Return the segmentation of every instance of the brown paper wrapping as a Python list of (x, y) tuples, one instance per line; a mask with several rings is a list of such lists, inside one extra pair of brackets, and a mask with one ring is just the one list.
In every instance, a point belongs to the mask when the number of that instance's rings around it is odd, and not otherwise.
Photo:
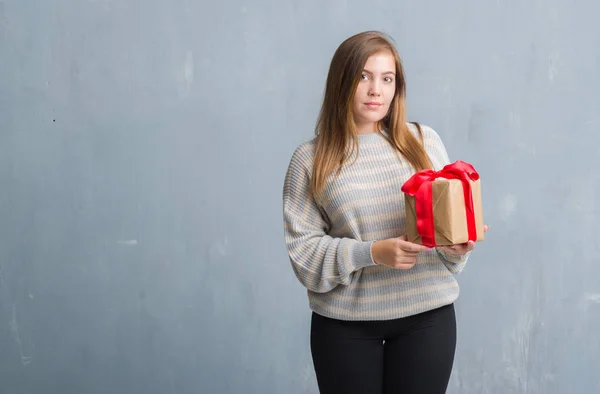
[[(454, 245), (468, 242), (468, 232), (466, 216), (466, 211), (462, 181), (455, 179), (437, 178), (432, 185), (433, 209), (434, 221), (435, 241), (438, 246)], [(422, 245), (421, 236), (417, 233), (415, 197), (405, 194), (406, 218), (406, 232), (408, 241)], [(484, 240), (484, 229), (482, 208), (480, 180), (471, 181), (473, 202), (478, 243)]]

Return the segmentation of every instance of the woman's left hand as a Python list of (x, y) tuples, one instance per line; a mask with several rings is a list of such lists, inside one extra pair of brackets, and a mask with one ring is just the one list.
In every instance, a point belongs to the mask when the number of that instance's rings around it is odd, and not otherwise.
[[(470, 251), (474, 249), (475, 245), (475, 241), (468, 241), (467, 243), (459, 244), (458, 245), (440, 246), (439, 248), (443, 249), (445, 252), (456, 255), (460, 255), (465, 254)], [(484, 225), (484, 233), (489, 229), (489, 225)]]

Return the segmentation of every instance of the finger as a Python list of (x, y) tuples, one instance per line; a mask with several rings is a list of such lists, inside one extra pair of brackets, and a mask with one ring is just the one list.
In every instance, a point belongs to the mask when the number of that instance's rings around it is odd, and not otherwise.
[(402, 251), (401, 254), (402, 255), (404, 256), (413, 258), (417, 256), (420, 252), (414, 251), (410, 251), (404, 250), (401, 248), (400, 250)]
[(407, 257), (400, 259), (399, 260), (400, 263), (405, 264), (416, 264), (417, 260), (416, 256), (412, 257)]
[(472, 240), (467, 243), (455, 245), (451, 245), (443, 246), (442, 249), (449, 253), (458, 255), (463, 254), (473, 249), (475, 243)]
[(466, 244), (462, 244), (458, 245), (452, 245), (444, 246), (443, 249), (452, 253), (455, 253), (463, 249)]
[(414, 267), (415, 263), (399, 263), (395, 265), (394, 268), (404, 270), (410, 269)]
[(404, 241), (400, 243), (400, 247), (403, 251), (412, 252), (423, 252), (431, 250), (431, 248), (427, 246), (413, 243), (405, 241)]
[(402, 256), (396, 259), (396, 264), (416, 264), (417, 260), (416, 254), (415, 256)]
[(489, 225), (484, 225), (484, 229), (483, 227), (484, 231), (485, 234), (486, 230), (487, 232), (490, 227)]
[(466, 249), (460, 249), (456, 248), (450, 249), (451, 248), (447, 248), (444, 250), (448, 253), (455, 255), (461, 255), (465, 253), (466, 251)]
[(474, 249), (475, 243), (474, 241), (468, 241), (468, 243), (459, 245), (453, 248), (455, 254), (464, 254)]

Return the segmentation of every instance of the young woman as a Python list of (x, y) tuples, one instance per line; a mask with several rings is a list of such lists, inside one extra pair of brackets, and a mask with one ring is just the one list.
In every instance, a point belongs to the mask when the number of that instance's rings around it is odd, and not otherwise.
[(307, 289), (312, 314), (311, 331), (311, 350), (319, 389), (322, 394), (400, 394), (440, 394), (445, 392), (452, 369), (456, 340), (456, 328), (453, 304), (460, 292), (454, 275), (463, 269), (475, 243), (432, 248), (408, 242), (404, 236), (405, 210), (401, 185), (416, 171), (428, 168), (440, 169), (450, 161), (441, 139), (431, 127), (405, 122), (405, 77), (399, 55), (390, 40), (380, 32), (365, 32), (350, 37), (339, 46), (331, 61), (322, 108), (318, 119), (315, 138), (300, 145), (293, 154), (286, 175), (283, 192), (283, 206), (285, 239), (293, 269), (298, 279)]

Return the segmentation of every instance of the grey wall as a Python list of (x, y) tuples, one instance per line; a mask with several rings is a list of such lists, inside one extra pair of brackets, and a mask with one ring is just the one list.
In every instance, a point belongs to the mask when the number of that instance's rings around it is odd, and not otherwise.
[(331, 55), (343, 38), (365, 29), (382, 29), (395, 37), (407, 70), (410, 118), (433, 126), (443, 138), (453, 159), (471, 161), (482, 174), (485, 219), (492, 227), (462, 275), (458, 308), (459, 342), (449, 393), (600, 393), (600, 280), (598, 216), (600, 119), (600, 28), (596, 21), (600, 6), (596, 1), (378, 1), (261, 1), (121, 0), (0, 0), (0, 394), (193, 393), (317, 393), (308, 346), (309, 312), (304, 291), (291, 272), (283, 242), (281, 210), (282, 181), (292, 150), (311, 136)]

